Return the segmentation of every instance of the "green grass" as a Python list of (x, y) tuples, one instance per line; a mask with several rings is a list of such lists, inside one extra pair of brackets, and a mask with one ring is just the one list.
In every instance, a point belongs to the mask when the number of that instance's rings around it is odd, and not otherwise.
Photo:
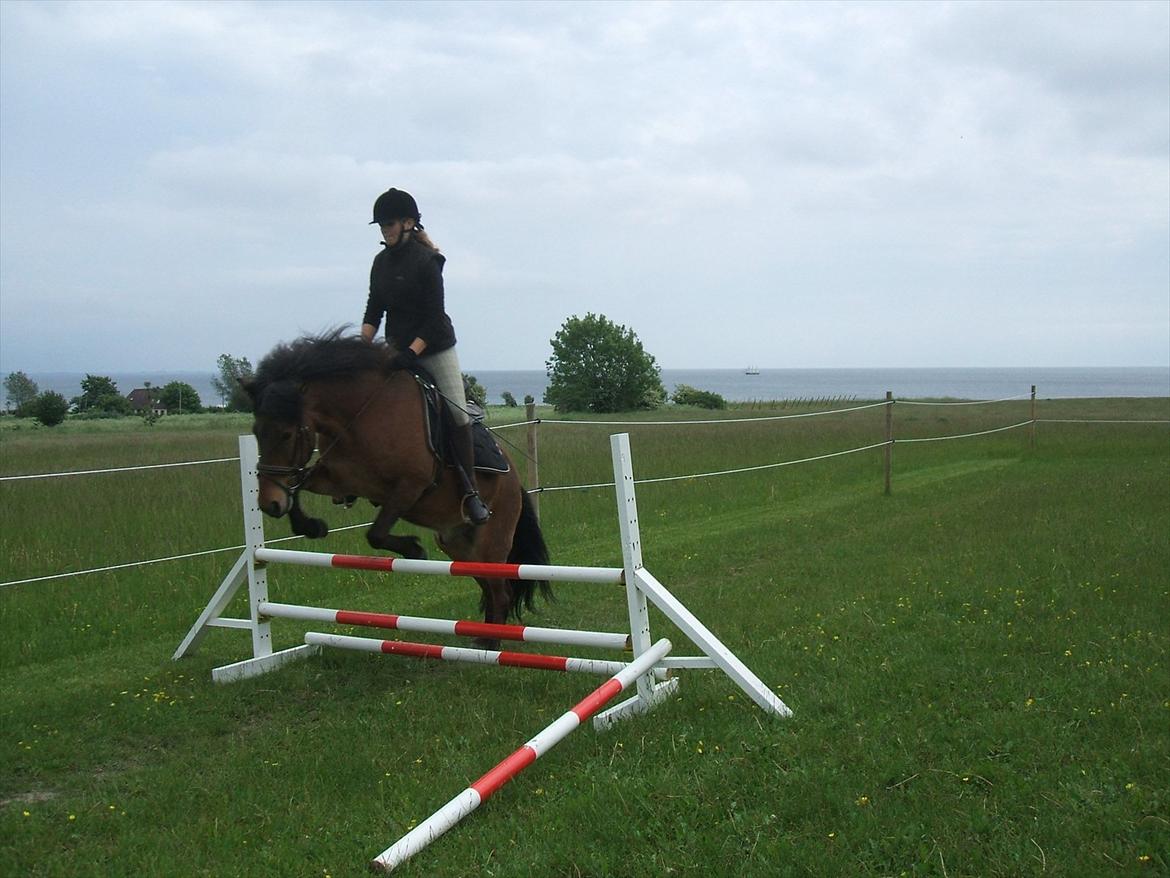
[[(415, 876), (908, 875), (966, 876), (1164, 874), (1170, 869), (1170, 428), (1164, 425), (1038, 424), (1035, 449), (1025, 428), (961, 441), (896, 445), (892, 496), (883, 496), (882, 450), (720, 478), (641, 485), (638, 492), (645, 563), (795, 710), (787, 722), (767, 717), (717, 672), (684, 674), (677, 699), (603, 735), (583, 727), (400, 871)], [(170, 655), (236, 556), (235, 552), (0, 589), (0, 875), (364, 875), (365, 863), (592, 689), (593, 678), (332, 653), (232, 686), (212, 686), (209, 669), (248, 654), (244, 632), (212, 631), (195, 657), (173, 664)], [(0, 484), (0, 581), (240, 544), (237, 466), (230, 464)], [(877, 411), (716, 427), (541, 425), (541, 481), (548, 486), (611, 480), (607, 434), (628, 429), (639, 479), (793, 460), (882, 441), (885, 414)], [(55, 430), (20, 429), (0, 418), (0, 475), (232, 457), (247, 420), (211, 417), (141, 422), (68, 422)], [(269, 575), (274, 600), (457, 618), (473, 616), (478, 590), (466, 581), (278, 568)], [(609, 566), (621, 563), (611, 491), (543, 493), (540, 510), (555, 562)], [(895, 410), (898, 437), (962, 433), (1026, 419), (1027, 403)], [(621, 590), (564, 583), (532, 623), (613, 630), (624, 626)], [(1170, 418), (1170, 400), (1045, 400), (1039, 417)], [(339, 513), (323, 497), (312, 502), (335, 526), (369, 520), (369, 507)], [(328, 550), (365, 552), (360, 530), (330, 537)], [(305, 626), (276, 622), (277, 647), (298, 643)], [(689, 648), (657, 614), (652, 631)]]

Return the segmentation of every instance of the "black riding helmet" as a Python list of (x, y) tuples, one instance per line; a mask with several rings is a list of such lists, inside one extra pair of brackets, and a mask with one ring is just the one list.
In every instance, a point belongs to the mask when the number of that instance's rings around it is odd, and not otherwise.
[(416, 227), (421, 228), (421, 217), (415, 200), (408, 192), (392, 188), (378, 196), (374, 204), (372, 224), (384, 225), (405, 217), (412, 218), (415, 222)]

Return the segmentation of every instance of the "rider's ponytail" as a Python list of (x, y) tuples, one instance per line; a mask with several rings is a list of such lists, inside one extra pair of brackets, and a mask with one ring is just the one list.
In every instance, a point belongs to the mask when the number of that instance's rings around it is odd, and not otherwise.
[(432, 241), (426, 231), (421, 228), (416, 226), (412, 233), (411, 237), (429, 249), (437, 253), (441, 251)]

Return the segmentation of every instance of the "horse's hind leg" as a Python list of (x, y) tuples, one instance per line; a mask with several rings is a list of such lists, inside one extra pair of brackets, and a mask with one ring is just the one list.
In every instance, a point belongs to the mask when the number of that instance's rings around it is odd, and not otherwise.
[(418, 559), (427, 559), (427, 554), (417, 536), (393, 535), (390, 531), (398, 519), (397, 515), (387, 511), (387, 506), (382, 506), (373, 523), (366, 535), (367, 541), (371, 547), (396, 553), (405, 558)]

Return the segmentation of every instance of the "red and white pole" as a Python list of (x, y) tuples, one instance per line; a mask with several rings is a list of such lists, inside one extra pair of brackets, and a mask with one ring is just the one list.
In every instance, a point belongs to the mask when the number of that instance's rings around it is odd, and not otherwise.
[(521, 771), (562, 740), (572, 731), (648, 671), (671, 651), (671, 642), (664, 638), (659, 640), (639, 657), (505, 759), (372, 861), (371, 868), (388, 872), (428, 845), (473, 811)]
[(416, 574), (462, 576), (526, 580), (567, 581), (598, 583), (622, 583), (624, 576), (624, 569), (575, 566), (424, 560), (376, 556), (347, 555), (276, 549), (261, 547), (254, 552), (256, 561), (294, 564), (303, 566), (326, 567)]
[(258, 605), (259, 616), (394, 630), (520, 641), (623, 650), (631, 648), (627, 634), (490, 623), (466, 620), (448, 620), (400, 615), (313, 607), (264, 601)]
[[(381, 654), (388, 654), (466, 663), (583, 673), (610, 676), (626, 668), (628, 663), (617, 661), (478, 649), (403, 641), (397, 641), (313, 632), (306, 632), (304, 640), (306, 644)], [(667, 672), (661, 671), (664, 679)]]

